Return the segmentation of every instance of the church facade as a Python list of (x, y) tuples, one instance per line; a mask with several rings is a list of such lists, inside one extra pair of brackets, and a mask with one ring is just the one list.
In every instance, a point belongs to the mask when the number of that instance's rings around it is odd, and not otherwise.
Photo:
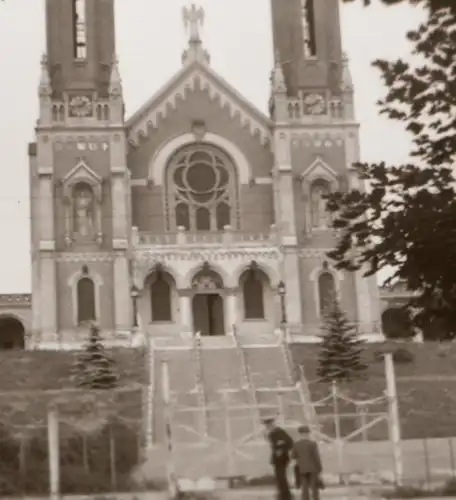
[(354, 110), (354, 90), (346, 57), (342, 51), (338, 0), (271, 0), (275, 64), (270, 77), (271, 93), (268, 115), (255, 108), (211, 68), (209, 54), (201, 40), (202, 9), (192, 6), (183, 10), (189, 43), (176, 74), (137, 111), (126, 119), (121, 77), (115, 55), (114, 0), (47, 0), (47, 54), (42, 58), (39, 92), (40, 109), (35, 142), (29, 145), (31, 193), (32, 275), (32, 314), (30, 342), (34, 346), (75, 345), (85, 339), (87, 321), (96, 321), (111, 342), (131, 345), (152, 337), (175, 337), (200, 332), (202, 336), (270, 338), (284, 323), (295, 340), (313, 341), (320, 328), (323, 309), (329, 298), (337, 294), (344, 310), (366, 336), (380, 335), (380, 300), (376, 279), (337, 271), (326, 255), (337, 239), (325, 209), (324, 195), (330, 191), (363, 187), (351, 165), (359, 159), (359, 129)]

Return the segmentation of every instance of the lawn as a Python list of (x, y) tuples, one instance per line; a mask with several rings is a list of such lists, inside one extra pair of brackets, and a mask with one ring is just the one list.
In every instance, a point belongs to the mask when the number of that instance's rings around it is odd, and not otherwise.
[[(436, 438), (456, 436), (456, 370), (456, 344), (442, 344), (429, 342), (425, 344), (388, 342), (383, 344), (368, 344), (364, 354), (369, 366), (366, 380), (353, 383), (342, 388), (342, 391), (354, 399), (367, 399), (380, 395), (386, 386), (383, 363), (377, 361), (374, 355), (378, 350), (404, 348), (413, 355), (413, 363), (395, 363), (395, 369), (402, 435), (404, 439)], [(292, 346), (292, 354), (294, 362), (302, 366), (309, 383), (313, 400), (317, 401), (329, 393), (328, 384), (319, 383), (316, 374), (318, 363), (318, 345), (297, 344)], [(386, 435), (380, 434), (369, 438), (386, 439)]]
[[(414, 359), (413, 363), (395, 364), (399, 400), (402, 436), (406, 439), (456, 436), (456, 344), (447, 344), (444, 349), (439, 343), (418, 344), (414, 343), (368, 344), (365, 354), (369, 367), (367, 380), (358, 382), (343, 388), (343, 392), (356, 399), (371, 398), (381, 394), (385, 387), (385, 381), (382, 363), (374, 360), (374, 353), (387, 345), (392, 348), (404, 347), (413, 354)], [(11, 391), (28, 391), (32, 393), (41, 390), (56, 390), (75, 387), (71, 377), (75, 354), (67, 351), (11, 351), (0, 353), (0, 406), (8, 404), (11, 399)], [(147, 379), (147, 366), (143, 349), (115, 349), (112, 354), (117, 363), (123, 386), (133, 383), (144, 383)], [(295, 363), (302, 365), (309, 383), (313, 399), (317, 400), (327, 395), (330, 387), (318, 382), (316, 374), (318, 350), (318, 345), (298, 344), (292, 346), (292, 353)], [(376, 438), (386, 437), (379, 434)]]
[[(404, 347), (412, 354), (414, 359), (412, 363), (395, 364), (400, 409), (401, 431), (404, 439), (403, 448), (405, 474), (408, 479), (426, 479), (430, 482), (452, 474), (455, 468), (456, 443), (448, 439), (433, 439), (456, 436), (456, 344), (449, 344), (444, 347), (436, 343), (416, 344), (390, 344), (368, 345), (365, 354), (369, 367), (367, 380), (354, 383), (342, 389), (344, 393), (355, 399), (371, 398), (381, 394), (385, 387), (385, 380), (382, 363), (375, 360), (374, 353), (380, 349)], [(22, 415), (33, 421), (41, 421), (45, 425), (45, 405), (31, 402), (40, 400), (44, 402), (55, 397), (56, 392), (66, 388), (73, 390), (72, 369), (76, 353), (65, 351), (11, 351), (0, 353), (0, 413), (5, 424), (20, 424), (18, 414)], [(346, 447), (343, 461), (350, 464), (350, 472), (375, 470), (392, 471), (393, 465), (391, 445), (385, 441), (388, 426), (384, 423), (377, 426)], [(112, 351), (124, 386), (147, 383), (147, 366), (144, 349), (117, 349)], [(318, 382), (316, 374), (318, 346), (298, 344), (291, 347), (294, 362), (303, 366), (314, 401), (328, 395), (329, 387)], [(139, 390), (133, 398), (128, 393), (122, 409), (128, 408), (126, 417), (140, 418), (143, 407)], [(327, 446), (322, 450), (327, 469), (333, 472), (338, 471), (337, 454), (333, 448)], [(80, 457), (68, 456), (68, 467), (72, 467), (71, 477), (76, 478), (83, 473)], [(343, 426), (343, 431), (348, 433), (361, 423), (353, 418)], [(349, 411), (349, 405), (342, 405), (342, 410)], [(335, 431), (327, 424), (328, 433)], [(39, 391), (48, 391), (46, 397)], [(369, 439), (368, 443), (362, 441), (363, 437)], [(27, 406), (23, 405), (24, 400), (28, 401)], [(73, 465), (76, 458), (79, 464)], [(36, 453), (41, 452), (38, 446)]]

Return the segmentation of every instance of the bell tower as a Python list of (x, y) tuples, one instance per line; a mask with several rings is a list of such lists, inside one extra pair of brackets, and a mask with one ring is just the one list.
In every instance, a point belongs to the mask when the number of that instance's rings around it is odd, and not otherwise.
[(308, 88), (328, 88), (335, 93), (341, 78), (343, 59), (341, 44), (340, 15), (339, 0), (271, 0), (273, 39), (276, 61), (282, 64), (289, 96), (295, 97), (299, 96), (299, 91)]
[(41, 60), (41, 74), (38, 91), (39, 109), (35, 142), (29, 150), (30, 158), (33, 292), (33, 328), (37, 345), (76, 344), (85, 338), (88, 321), (96, 321), (109, 339), (132, 328), (128, 258), (130, 235), (130, 177), (126, 159), (127, 145), (124, 118), (123, 89), (115, 53), (114, 0), (46, 0), (46, 16), (47, 52)]
[(46, 0), (47, 48), (49, 71), (53, 92), (56, 96), (67, 90), (89, 90), (96, 91), (99, 97), (107, 97), (112, 62), (115, 50), (114, 15), (114, 0)]
[(303, 324), (308, 332), (322, 321), (323, 305), (329, 297), (337, 296), (348, 315), (367, 334), (377, 333), (379, 323), (378, 292), (375, 278), (364, 279), (362, 272), (347, 274), (338, 273), (326, 259), (327, 252), (333, 248), (337, 237), (333, 230), (326, 208), (325, 194), (351, 189), (364, 189), (363, 181), (359, 179), (353, 164), (359, 161), (359, 130), (354, 107), (354, 88), (347, 57), (342, 51), (339, 0), (271, 0), (272, 23), (275, 66), (271, 76), (271, 90), (270, 111), (273, 122), (275, 165), (273, 171), (275, 191), (275, 204), (276, 220), (285, 250), (283, 268), (284, 280), (287, 284), (287, 310), (289, 323)]

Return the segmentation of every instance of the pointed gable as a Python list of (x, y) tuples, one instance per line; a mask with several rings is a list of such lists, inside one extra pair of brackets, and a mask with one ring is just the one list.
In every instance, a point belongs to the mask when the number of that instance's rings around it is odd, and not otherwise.
[(257, 137), (263, 145), (271, 142), (271, 129), (272, 123), (269, 118), (244, 98), (232, 87), (206, 64), (196, 61), (184, 67), (163, 87), (144, 104), (137, 112), (133, 114), (127, 122), (128, 138), (132, 145), (137, 146), (141, 137), (147, 137), (151, 129), (157, 127), (159, 120), (166, 117), (169, 109), (176, 109), (179, 100), (185, 100), (191, 91), (198, 89), (207, 91), (211, 99), (219, 103), (221, 109), (228, 110), (232, 118), (239, 117), (243, 126), (247, 128), (253, 137)]
[(63, 183), (66, 184), (70, 183), (73, 184), (79, 182), (100, 183), (102, 179), (99, 175), (86, 164), (84, 160), (80, 160), (68, 173), (63, 180)]
[(92, 188), (97, 198), (101, 197), (102, 178), (95, 171), (90, 168), (84, 160), (80, 160), (68, 173), (62, 180), (62, 184), (64, 197), (71, 197), (71, 192), (74, 186), (79, 183), (88, 183)]
[(301, 180), (307, 184), (311, 184), (317, 180), (321, 179), (327, 181), (331, 184), (333, 184), (338, 181), (338, 175), (321, 157), (317, 157), (312, 163), (311, 165), (307, 167), (301, 175)]

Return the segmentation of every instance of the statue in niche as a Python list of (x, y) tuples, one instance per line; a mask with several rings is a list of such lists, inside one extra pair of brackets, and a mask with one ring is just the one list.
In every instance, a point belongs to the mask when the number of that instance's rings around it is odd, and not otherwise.
[(75, 223), (74, 228), (76, 235), (82, 238), (88, 238), (94, 235), (94, 201), (93, 192), (89, 185), (76, 185), (74, 192), (74, 219)]
[(323, 198), (330, 193), (329, 186), (325, 183), (317, 183), (312, 187), (311, 194), (311, 203), (312, 225), (313, 228), (326, 228), (330, 227), (330, 215), (327, 211), (326, 207), (327, 201)]

